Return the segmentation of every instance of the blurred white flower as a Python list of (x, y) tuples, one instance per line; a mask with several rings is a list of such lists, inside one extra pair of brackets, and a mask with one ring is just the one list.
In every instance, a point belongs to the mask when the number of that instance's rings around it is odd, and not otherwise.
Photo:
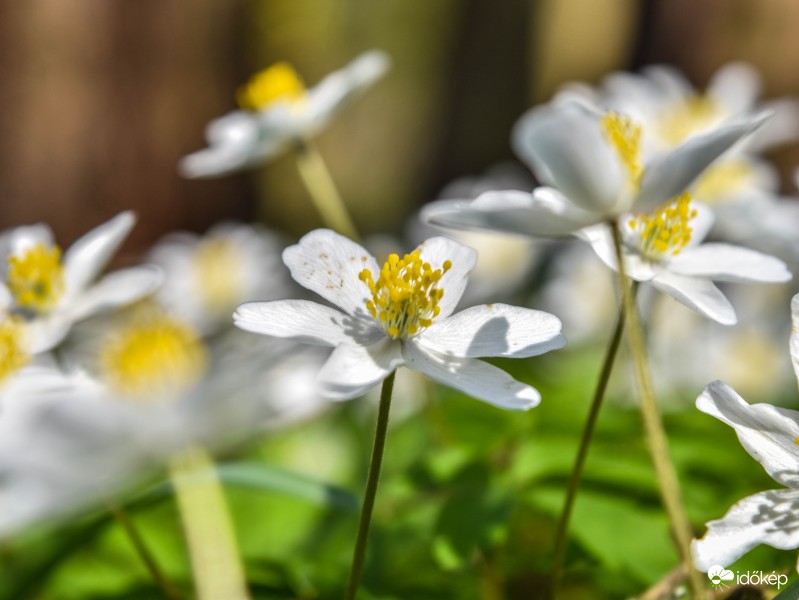
[(236, 306), (250, 299), (268, 300), (287, 297), (293, 286), (286, 275), (280, 256), (284, 244), (278, 235), (259, 226), (230, 223), (223, 223), (213, 227), (203, 237), (186, 231), (169, 234), (152, 249), (148, 258), (165, 272), (164, 282), (156, 294), (157, 301), (170, 312), (186, 320), (202, 334), (207, 335), (232, 324), (231, 316)]
[(27, 321), (26, 332), (29, 353), (35, 354), (49, 350), (62, 341), (74, 323), (102, 311), (130, 303), (154, 291), (161, 282), (162, 274), (156, 267), (147, 265), (118, 270), (94, 282), (135, 223), (134, 213), (124, 212), (80, 237), (62, 256), (61, 250), (54, 242), (50, 228), (43, 224), (13, 228), (0, 234), (0, 256), (4, 257), (0, 270), (0, 307), (3, 311), (21, 316)]
[[(708, 385), (697, 399), (697, 409), (715, 417), (733, 427), (742, 445), (753, 458), (760, 462), (768, 474), (785, 488), (761, 492), (740, 500), (720, 519), (707, 523), (708, 530), (703, 538), (692, 543), (694, 561), (698, 569), (706, 571), (714, 564), (726, 566), (759, 544), (767, 544), (779, 549), (791, 549), (799, 547), (799, 418), (799, 412), (766, 404), (749, 405), (728, 385), (720, 380)], [(793, 327), (790, 344), (790, 351), (796, 374), (799, 379), (799, 294), (792, 299), (791, 307)]]
[(343, 69), (331, 73), (313, 88), (307, 89), (291, 66), (285, 63), (279, 63), (257, 74), (239, 92), (238, 97), (243, 109), (229, 113), (211, 122), (206, 129), (207, 148), (184, 157), (179, 164), (179, 171), (185, 177), (191, 178), (220, 176), (257, 165), (284, 152), (292, 146), (318, 134), (346, 102), (380, 78), (389, 68), (389, 59), (382, 51), (372, 50), (361, 55)]
[(476, 260), (476, 252), (446, 237), (430, 238), (406, 256), (391, 255), (381, 269), (365, 248), (329, 230), (316, 230), (303, 237), (298, 244), (285, 249), (283, 258), (295, 280), (345, 311), (302, 300), (246, 303), (233, 314), (236, 325), (248, 331), (336, 348), (317, 377), (324, 394), (337, 400), (358, 397), (402, 365), (481, 400), (508, 409), (526, 409), (538, 404), (541, 396), (535, 389), (519, 382), (500, 369), (474, 358), (488, 356), (530, 357), (564, 346), (560, 321), (549, 313), (499, 304), (477, 306), (452, 315)]
[[(734, 324), (737, 320), (733, 307), (713, 281), (748, 282), (768, 283), (789, 281), (792, 276), (783, 262), (777, 258), (749, 249), (722, 243), (701, 243), (712, 225), (712, 213), (704, 206), (692, 203), (687, 193), (650, 214), (632, 213), (620, 222), (622, 245), (626, 274), (633, 279), (649, 283), (693, 310), (722, 324)], [(613, 269), (617, 269), (616, 251), (610, 226), (602, 224), (582, 230), (579, 235), (590, 244), (601, 259)]]
[(522, 117), (514, 128), (513, 139), (517, 154), (528, 164), (544, 187), (535, 188), (531, 193), (509, 190), (486, 192), (473, 201), (438, 201), (425, 207), (422, 214), (426, 222), (445, 227), (486, 229), (537, 236), (557, 236), (571, 234), (582, 228), (615, 219), (629, 210), (651, 210), (684, 192), (714, 160), (745, 136), (760, 127), (767, 117), (763, 115), (728, 122), (704, 134), (693, 136), (671, 150), (649, 157), (642, 149), (642, 126), (626, 116), (616, 113), (604, 113), (586, 103), (567, 98), (534, 109)]

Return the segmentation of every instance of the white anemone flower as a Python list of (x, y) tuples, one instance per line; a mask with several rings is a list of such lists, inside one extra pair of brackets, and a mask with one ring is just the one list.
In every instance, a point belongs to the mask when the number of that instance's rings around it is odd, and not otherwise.
[[(799, 412), (763, 403), (751, 405), (738, 395), (733, 388), (720, 380), (708, 385), (697, 399), (696, 407), (733, 427), (742, 445), (783, 488), (756, 493), (737, 502), (721, 519), (707, 522), (708, 531), (703, 538), (692, 543), (694, 562), (699, 570), (706, 571), (714, 564), (727, 566), (759, 544), (766, 544), (779, 549), (791, 549), (799, 547), (799, 423)], [(790, 351), (796, 375), (799, 380), (799, 295), (793, 297), (791, 304), (793, 327), (790, 343)]]
[(404, 257), (392, 254), (381, 269), (365, 248), (330, 230), (320, 229), (305, 235), (298, 244), (285, 249), (283, 259), (295, 280), (342, 310), (303, 300), (246, 303), (234, 312), (235, 325), (248, 331), (336, 348), (317, 376), (323, 394), (334, 399), (350, 399), (365, 393), (402, 365), (485, 402), (507, 409), (525, 410), (540, 403), (539, 391), (510, 377), (505, 371), (475, 358), (491, 356), (530, 357), (564, 346), (560, 320), (548, 313), (501, 304), (477, 306), (452, 314), (466, 286), (467, 278), (477, 259), (475, 251), (445, 237), (430, 238)]
[(4, 311), (21, 317), (26, 321), (28, 349), (31, 354), (37, 354), (51, 349), (63, 340), (74, 323), (105, 310), (130, 303), (154, 291), (162, 281), (162, 274), (157, 267), (145, 265), (115, 271), (95, 281), (136, 222), (133, 213), (128, 211), (120, 214), (89, 232), (75, 242), (64, 254), (54, 241), (52, 232), (46, 224), (18, 227), (4, 232), (0, 238), (0, 254), (4, 258), (0, 269), (0, 305)]
[(642, 126), (629, 117), (616, 113), (603, 113), (593, 106), (570, 97), (533, 109), (521, 118), (514, 128), (513, 141), (517, 153), (531, 168), (543, 186), (528, 192), (509, 190), (487, 192), (472, 201), (443, 201), (431, 203), (423, 211), (424, 221), (444, 227), (488, 229), (537, 236), (556, 236), (569, 235), (582, 228), (615, 219), (629, 210), (651, 210), (686, 191), (713, 161), (765, 121), (766, 115), (730, 121), (704, 134), (694, 136), (669, 151), (648, 157), (642, 147)]
[[(687, 192), (650, 214), (632, 213), (620, 223), (622, 250), (627, 275), (637, 281), (647, 282), (697, 312), (722, 324), (733, 325), (737, 320), (733, 307), (713, 281), (764, 283), (784, 282), (791, 279), (791, 273), (780, 259), (750, 249), (723, 243), (702, 243), (712, 224), (713, 216), (708, 208), (692, 202)], [(597, 225), (580, 231), (580, 236), (591, 244), (598, 256), (611, 268), (617, 269), (616, 252), (610, 225)]]
[(211, 334), (226, 326), (232, 326), (230, 315), (239, 304), (254, 298), (265, 300), (288, 297), (293, 288), (280, 259), (280, 253), (285, 245), (278, 234), (258, 226), (233, 223), (219, 223), (202, 236), (188, 232), (178, 232), (170, 234), (158, 243), (150, 252), (149, 259), (162, 269), (165, 275), (163, 284), (156, 293), (156, 298), (164, 308), (186, 320), (203, 335)]
[(291, 147), (318, 134), (349, 100), (378, 80), (388, 70), (389, 60), (386, 54), (376, 49), (362, 54), (344, 68), (328, 75), (313, 88), (307, 89), (292, 67), (286, 63), (279, 63), (255, 75), (247, 85), (240, 90), (238, 97), (243, 109), (231, 112), (211, 122), (204, 133), (209, 147), (184, 157), (179, 164), (179, 171), (186, 178), (216, 177), (255, 166), (277, 156)]

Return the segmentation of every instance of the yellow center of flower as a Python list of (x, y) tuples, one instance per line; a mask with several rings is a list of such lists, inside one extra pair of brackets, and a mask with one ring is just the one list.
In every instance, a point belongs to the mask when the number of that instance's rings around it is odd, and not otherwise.
[(193, 271), (202, 304), (208, 310), (214, 313), (220, 313), (232, 310), (241, 300), (244, 285), (240, 263), (240, 258), (233, 244), (229, 240), (219, 237), (205, 239), (197, 247), (194, 254), (192, 264)]
[(627, 171), (630, 183), (638, 188), (643, 171), (643, 165), (641, 159), (641, 127), (633, 122), (629, 117), (614, 113), (607, 113), (602, 118), (601, 123), (603, 131), (608, 141), (617, 153), (624, 167)]
[(689, 135), (705, 130), (717, 120), (719, 113), (719, 107), (712, 99), (704, 95), (694, 94), (677, 104), (668, 108), (660, 117), (656, 130), (662, 141), (669, 146), (677, 145), (686, 139)]
[(248, 83), (241, 87), (237, 93), (237, 99), (240, 106), (245, 109), (254, 110), (259, 110), (277, 101), (296, 102), (305, 98), (306, 89), (302, 81), (292, 66), (284, 62), (280, 62), (252, 76)]
[(391, 254), (381, 270), (376, 283), (370, 270), (366, 269), (360, 272), (359, 277), (369, 288), (373, 299), (366, 301), (366, 306), (373, 318), (379, 322), (387, 335), (394, 339), (407, 339), (432, 324), (433, 319), (440, 313), (439, 303), (445, 291), (436, 287), (442, 276), (452, 267), (451, 261), (446, 260), (440, 269), (433, 270), (430, 264), (422, 261), (419, 249), (401, 258), (396, 254)]
[(752, 179), (754, 175), (752, 168), (744, 160), (728, 160), (715, 163), (705, 170), (693, 189), (694, 195), (702, 202), (711, 203), (725, 199), (746, 186)]
[(20, 318), (13, 317), (6, 317), (0, 324), (0, 382), (4, 381), (9, 376), (20, 369), (28, 363), (30, 357), (27, 351), (27, 346), (25, 338), (24, 323)]
[(101, 352), (100, 364), (104, 378), (114, 390), (134, 399), (155, 399), (174, 398), (197, 382), (205, 371), (208, 361), (207, 350), (193, 329), (183, 323), (161, 314), (150, 314), (109, 338)]
[(629, 226), (640, 236), (640, 253), (651, 259), (657, 260), (667, 253), (673, 256), (678, 255), (681, 251), (690, 241), (693, 230), (690, 225), (691, 220), (698, 214), (691, 206), (691, 198), (688, 193), (684, 193), (675, 200), (666, 204), (649, 215), (636, 215), (629, 220)]
[(65, 286), (63, 268), (61, 264), (61, 249), (55, 245), (49, 247), (43, 243), (38, 243), (19, 255), (9, 256), (8, 287), (14, 298), (17, 305), (21, 308), (40, 313), (48, 312), (55, 306), (63, 293)]

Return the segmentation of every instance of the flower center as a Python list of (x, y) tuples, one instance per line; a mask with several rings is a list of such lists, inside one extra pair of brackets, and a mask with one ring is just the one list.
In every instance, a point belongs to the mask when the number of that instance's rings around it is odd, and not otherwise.
[(366, 306), (373, 318), (379, 322), (387, 335), (394, 339), (407, 339), (432, 324), (433, 319), (440, 313), (439, 303), (444, 294), (444, 290), (437, 287), (439, 280), (452, 266), (451, 261), (446, 260), (440, 269), (433, 270), (430, 264), (422, 261), (419, 250), (416, 250), (400, 259), (397, 254), (391, 254), (381, 270), (377, 282), (374, 281), (371, 271), (365, 268), (358, 276), (369, 288), (373, 298), (366, 302)]
[(306, 89), (302, 81), (292, 66), (284, 62), (280, 62), (263, 70), (251, 77), (248, 83), (241, 87), (237, 94), (238, 103), (242, 108), (252, 110), (260, 110), (277, 101), (293, 102), (304, 100), (306, 93)]
[(241, 299), (243, 292), (243, 280), (240, 265), (241, 260), (233, 245), (227, 240), (220, 237), (205, 239), (196, 248), (192, 262), (192, 269), (203, 306), (212, 313), (219, 313), (230, 311)]
[(706, 129), (717, 120), (719, 113), (719, 106), (710, 98), (703, 95), (693, 94), (677, 104), (666, 109), (660, 117), (656, 130), (662, 141), (670, 146), (676, 145), (685, 140), (689, 135)]
[(754, 176), (752, 168), (743, 160), (728, 160), (712, 164), (703, 174), (693, 188), (694, 195), (702, 202), (710, 203), (722, 200), (740, 190), (750, 183)]
[(173, 398), (187, 390), (200, 379), (208, 363), (207, 350), (191, 327), (162, 314), (150, 314), (113, 335), (102, 348), (100, 363), (104, 378), (113, 389), (129, 397), (145, 400), (150, 399)]
[(7, 316), (0, 324), (0, 382), (4, 381), (12, 374), (20, 369), (28, 363), (30, 357), (27, 352), (24, 333), (24, 323), (21, 319), (11, 316)]
[(60, 261), (61, 257), (61, 249), (55, 245), (49, 247), (43, 243), (38, 243), (19, 255), (13, 255), (9, 257), (8, 286), (18, 307), (40, 313), (49, 312), (57, 303), (64, 291), (65, 287), (63, 268)]
[(642, 255), (653, 260), (660, 260), (666, 253), (676, 256), (690, 241), (693, 230), (690, 226), (690, 220), (697, 216), (697, 211), (691, 207), (691, 197), (688, 193), (684, 193), (675, 200), (666, 204), (649, 215), (640, 214), (631, 218), (628, 223), (632, 230), (638, 234), (639, 242), (639, 249)]
[(603, 116), (601, 122), (603, 131), (609, 143), (615, 150), (628, 174), (629, 181), (635, 188), (639, 186), (643, 170), (643, 165), (640, 158), (641, 150), (640, 142), (642, 129), (628, 117), (615, 113), (608, 113)]

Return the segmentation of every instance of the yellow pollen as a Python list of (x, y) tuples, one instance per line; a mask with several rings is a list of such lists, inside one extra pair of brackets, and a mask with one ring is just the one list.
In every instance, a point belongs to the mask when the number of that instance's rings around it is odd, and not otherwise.
[(633, 122), (629, 117), (614, 113), (607, 113), (602, 118), (602, 127), (607, 140), (617, 153), (627, 171), (630, 183), (638, 188), (643, 171), (643, 165), (640, 158), (641, 150), (641, 127)]
[(422, 261), (419, 249), (401, 258), (396, 254), (391, 254), (381, 270), (375, 283), (371, 270), (365, 269), (359, 273), (359, 279), (367, 285), (372, 296), (366, 303), (366, 307), (374, 319), (378, 321), (386, 333), (393, 339), (407, 339), (431, 325), (434, 319), (440, 312), (439, 304), (445, 290), (436, 287), (441, 278), (452, 266), (450, 259), (445, 261), (440, 269), (433, 269), (430, 264)]
[(228, 240), (221, 237), (211, 237), (201, 242), (196, 248), (191, 265), (199, 293), (201, 303), (209, 311), (217, 314), (225, 312), (229, 314), (242, 299), (244, 284), (244, 279), (240, 263), (241, 259), (232, 243)]
[(280, 62), (252, 76), (248, 83), (241, 87), (237, 93), (237, 101), (242, 108), (252, 110), (260, 110), (268, 105), (278, 101), (294, 102), (304, 100), (306, 91), (305, 86), (292, 66), (284, 62)]
[(693, 230), (690, 226), (690, 221), (697, 216), (697, 211), (691, 207), (691, 197), (688, 193), (684, 193), (675, 200), (664, 205), (649, 215), (641, 214), (632, 217), (628, 223), (630, 227), (639, 235), (641, 255), (654, 260), (660, 260), (665, 254), (678, 255), (681, 251), (690, 241)]
[(693, 94), (676, 105), (670, 107), (660, 116), (656, 129), (657, 133), (664, 143), (670, 146), (677, 145), (683, 141), (690, 135), (704, 130), (711, 126), (717, 119), (719, 115), (719, 106), (710, 98), (703, 95)]
[(795, 439), (794, 437), (794, 443), (797, 445), (799, 445), (799, 437), (798, 435)]
[(5, 318), (0, 324), (0, 382), (4, 381), (12, 374), (20, 369), (28, 363), (30, 357), (27, 352), (27, 346), (25, 338), (24, 322), (17, 317), (10, 316)]
[(752, 168), (743, 160), (728, 160), (715, 163), (705, 170), (693, 189), (694, 196), (701, 202), (710, 203), (722, 201), (744, 187), (754, 176)]
[(13, 296), (18, 307), (38, 313), (45, 313), (54, 308), (64, 291), (65, 286), (63, 268), (60, 261), (61, 257), (61, 250), (57, 245), (48, 246), (43, 243), (38, 243), (19, 255), (11, 255), (8, 260), (9, 267), (8, 274), (8, 287)]
[(208, 361), (207, 350), (191, 327), (160, 313), (146, 315), (110, 337), (101, 351), (100, 364), (104, 378), (114, 390), (134, 399), (147, 400), (173, 399), (196, 383), (204, 373)]

